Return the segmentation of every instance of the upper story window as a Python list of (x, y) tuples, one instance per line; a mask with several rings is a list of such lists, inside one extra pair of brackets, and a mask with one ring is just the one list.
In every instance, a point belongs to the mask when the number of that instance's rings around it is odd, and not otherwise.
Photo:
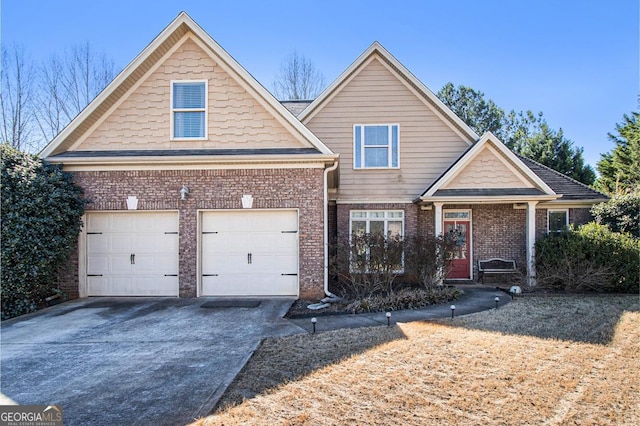
[(548, 210), (548, 232), (550, 233), (559, 232), (564, 230), (568, 227), (569, 223), (568, 219), (568, 212), (567, 208), (562, 210)]
[(399, 125), (395, 124), (391, 125), (387, 124), (381, 125), (354, 125), (354, 169), (385, 168), (399, 168)]
[(206, 139), (207, 135), (206, 127), (207, 107), (206, 95), (207, 93), (207, 81), (173, 81), (171, 91), (171, 109), (172, 113), (171, 128), (171, 133), (172, 139)]

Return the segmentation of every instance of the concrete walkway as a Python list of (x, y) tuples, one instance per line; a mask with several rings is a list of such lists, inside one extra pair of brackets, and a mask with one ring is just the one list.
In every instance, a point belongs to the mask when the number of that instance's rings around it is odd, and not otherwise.
[[(455, 316), (463, 315), (496, 308), (495, 297), (499, 298), (498, 306), (502, 306), (511, 301), (511, 297), (504, 292), (493, 287), (475, 286), (458, 286), (464, 291), (464, 295), (459, 299), (451, 303), (436, 305), (414, 310), (406, 310), (391, 312), (390, 323), (418, 321), (451, 317), (451, 305), (455, 305)], [(316, 332), (320, 332), (344, 328), (354, 328), (387, 325), (387, 320), (385, 312), (374, 313), (331, 315), (316, 314)], [(290, 321), (310, 332), (314, 329), (309, 317), (290, 319)]]

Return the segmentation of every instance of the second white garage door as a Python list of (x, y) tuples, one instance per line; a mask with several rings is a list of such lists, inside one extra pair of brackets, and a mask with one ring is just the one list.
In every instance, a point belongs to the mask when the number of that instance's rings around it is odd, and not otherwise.
[(298, 215), (296, 210), (252, 210), (250, 211), (210, 211), (201, 213), (201, 246), (202, 296), (298, 296)]

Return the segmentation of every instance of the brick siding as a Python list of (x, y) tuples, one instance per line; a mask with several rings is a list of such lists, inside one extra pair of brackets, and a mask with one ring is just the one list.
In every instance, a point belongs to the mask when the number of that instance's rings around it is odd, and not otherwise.
[[(92, 171), (74, 172), (76, 183), (84, 189), (86, 198), (90, 200), (87, 211), (127, 210), (126, 201), (127, 196), (138, 196), (138, 210), (150, 211), (157, 210), (175, 210), (179, 212), (179, 297), (195, 297), (197, 293), (197, 211), (201, 209), (242, 209), (241, 196), (249, 193), (254, 197), (253, 209), (299, 209), (299, 282), (301, 298), (317, 298), (323, 296), (323, 261), (324, 257), (323, 240), (323, 169), (245, 169), (239, 170), (160, 170), (138, 171)], [(71, 270), (75, 272), (75, 279), (68, 271), (63, 289), (71, 297), (77, 297), (78, 285), (77, 281), (78, 259), (77, 253), (71, 261)], [(191, 192), (186, 200), (179, 200), (179, 191), (183, 184), (188, 186)]]
[(517, 261), (518, 268), (526, 273), (526, 209), (514, 209), (512, 204), (501, 204), (499, 205), (474, 205), (472, 210), (473, 254), (474, 263), (473, 268), (475, 277), (477, 277), (477, 260), (492, 258), (503, 258)]
[[(526, 271), (526, 209), (513, 209), (513, 204), (493, 205), (471, 205), (458, 204), (443, 206), (443, 210), (454, 209), (472, 209), (472, 223), (473, 277), (477, 277), (477, 260), (496, 257), (500, 257), (515, 260), (521, 270)], [(391, 204), (378, 203), (374, 204), (337, 204), (337, 229), (329, 230), (339, 237), (348, 235), (350, 219), (349, 212), (353, 210), (403, 210), (405, 214), (405, 235), (433, 235), (435, 231), (435, 210), (422, 210), (419, 206), (411, 204)], [(544, 226), (546, 231), (546, 218)]]

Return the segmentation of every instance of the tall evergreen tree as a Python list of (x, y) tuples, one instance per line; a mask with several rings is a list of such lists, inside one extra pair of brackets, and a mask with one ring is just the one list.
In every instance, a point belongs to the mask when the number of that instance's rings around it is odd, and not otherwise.
[(632, 112), (631, 115), (624, 115), (622, 123), (616, 124), (616, 134), (609, 133), (609, 139), (614, 142), (615, 146), (611, 152), (601, 154), (601, 159), (596, 165), (601, 176), (596, 183), (596, 187), (604, 192), (611, 194), (621, 194), (640, 191), (640, 123), (638, 119), (640, 115), (638, 112)]
[(516, 113), (513, 109), (508, 115), (491, 100), (485, 99), (484, 93), (462, 85), (455, 87), (452, 83), (448, 83), (436, 94), (444, 103), (478, 134), (490, 131), (503, 141), (513, 151), (523, 155), (588, 185), (593, 184), (596, 176), (593, 168), (584, 162), (583, 149), (578, 147), (574, 147), (572, 141), (564, 137), (562, 129), (554, 130), (549, 127), (542, 113), (535, 114), (530, 111)]
[(492, 100), (486, 100), (483, 92), (474, 90), (470, 87), (460, 85), (456, 88), (453, 83), (449, 82), (438, 91), (437, 95), (440, 100), (446, 105), (471, 128), (480, 135), (487, 131), (491, 132), (500, 138), (503, 136), (503, 129), (505, 122), (505, 114), (503, 110), (496, 105)]
[(573, 142), (565, 137), (562, 129), (556, 130), (551, 129), (541, 113), (536, 116), (531, 111), (523, 112), (516, 114), (512, 111), (509, 116), (505, 131), (505, 144), (515, 152), (532, 159), (587, 185), (592, 185), (597, 177), (592, 167), (584, 162), (582, 147), (574, 147)]

